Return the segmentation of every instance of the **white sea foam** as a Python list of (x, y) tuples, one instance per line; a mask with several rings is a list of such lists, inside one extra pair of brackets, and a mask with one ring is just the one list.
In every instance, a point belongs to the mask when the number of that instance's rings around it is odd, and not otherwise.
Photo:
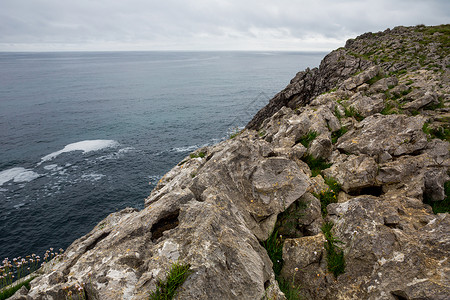
[[(219, 139), (213, 138), (215, 139), (212, 139), (207, 143), (200, 145), (194, 145), (182, 147), (177, 147), (170, 149), (170, 152), (191, 152), (200, 148), (213, 145), (221, 141), (227, 139), (225, 138)], [(161, 152), (157, 154), (161, 154), (164, 152)]]
[(172, 151), (177, 152), (189, 152), (195, 150), (200, 147), (197, 145), (191, 145), (193, 146), (180, 147), (172, 148)]
[(5, 183), (12, 180), (17, 183), (20, 182), (29, 182), (41, 176), (41, 175), (29, 169), (26, 169), (22, 167), (15, 167), (10, 169), (6, 170), (0, 172), (0, 186), (1, 186)]
[(135, 150), (135, 148), (133, 147), (125, 147), (127, 148), (122, 148), (115, 152), (110, 154), (98, 157), (97, 160), (101, 161), (114, 159), (118, 159), (122, 157), (123, 157), (123, 155), (127, 153)]
[(84, 180), (93, 181), (97, 181), (101, 179), (106, 176), (106, 175), (94, 173), (90, 173), (92, 174), (84, 174), (80, 177)]
[(62, 149), (58, 151), (49, 154), (41, 158), (41, 162), (38, 165), (42, 164), (43, 162), (51, 160), (63, 153), (75, 151), (83, 151), (83, 153), (91, 152), (92, 151), (97, 151), (106, 148), (118, 146), (120, 144), (116, 141), (112, 140), (87, 140), (73, 143), (67, 145)]
[(49, 164), (51, 165), (47, 165), (43, 167), (45, 170), (53, 170), (58, 169), (58, 165), (56, 164)]

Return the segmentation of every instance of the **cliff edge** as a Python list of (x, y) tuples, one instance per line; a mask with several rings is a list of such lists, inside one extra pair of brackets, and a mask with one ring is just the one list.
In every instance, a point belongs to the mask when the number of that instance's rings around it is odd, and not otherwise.
[(449, 195), (450, 25), (433, 26), (399, 27), (384, 32), (363, 34), (325, 57), (319, 68), (299, 72), (286, 88), (275, 96), (238, 135), (216, 145), (199, 149), (188, 156), (163, 177), (145, 201), (145, 209), (138, 211), (130, 208), (111, 214), (86, 235), (75, 241), (58, 260), (54, 260), (42, 267), (29, 290), (22, 288), (11, 299), (69, 299), (113, 299), (148, 299), (164, 289), (164, 281), (173, 275), (174, 266), (185, 266), (188, 270), (176, 290), (176, 299), (300, 299), (388, 299), (448, 299), (450, 295), (450, 237)]

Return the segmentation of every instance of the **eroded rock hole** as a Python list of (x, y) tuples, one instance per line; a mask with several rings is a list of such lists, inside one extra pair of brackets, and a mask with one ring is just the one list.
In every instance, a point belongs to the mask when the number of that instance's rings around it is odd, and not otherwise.
[(406, 294), (405, 292), (401, 291), (393, 291), (392, 293), (391, 291), (391, 295), (395, 298), (393, 299), (400, 300), (409, 300), (409, 299)]
[(270, 286), (270, 280), (268, 280), (264, 282), (264, 289), (267, 290)]
[(382, 186), (370, 186), (361, 189), (349, 192), (349, 195), (353, 196), (366, 195), (370, 195), (378, 197), (382, 195), (383, 191), (382, 190)]
[(179, 209), (174, 212), (162, 218), (152, 226), (151, 230), (152, 236), (151, 240), (154, 242), (162, 236), (164, 231), (165, 231), (176, 228), (179, 224), (179, 219), (178, 221), (179, 213)]

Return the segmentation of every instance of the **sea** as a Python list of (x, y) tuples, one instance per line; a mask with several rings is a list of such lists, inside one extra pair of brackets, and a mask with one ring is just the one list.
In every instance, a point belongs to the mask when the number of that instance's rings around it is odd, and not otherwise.
[(41, 255), (49, 248), (66, 249), (73, 241), (89, 232), (95, 225), (109, 214), (127, 207), (143, 208), (145, 199), (162, 176), (192, 151), (202, 146), (214, 144), (228, 138), (231, 132), (243, 127), (274, 95), (285, 87), (298, 71), (318, 66), (325, 53), (310, 52), (192, 52), (171, 51), (167, 52), (69, 52), (47, 53), (0, 53), (0, 259), (34, 254)]

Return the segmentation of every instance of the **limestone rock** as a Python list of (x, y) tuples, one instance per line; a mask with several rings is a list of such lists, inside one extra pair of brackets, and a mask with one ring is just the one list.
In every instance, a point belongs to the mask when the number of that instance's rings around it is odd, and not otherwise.
[(324, 171), (325, 176), (334, 178), (341, 184), (342, 188), (346, 193), (355, 192), (361, 192), (362, 189), (378, 185), (376, 184), (376, 179), (378, 168), (377, 164), (372, 157), (365, 155), (354, 156), (356, 155), (351, 155), (345, 160), (334, 164), (329, 168)]
[(341, 87), (342, 88), (346, 90), (352, 90), (363, 84), (381, 73), (381, 68), (378, 66), (373, 66), (368, 69), (355, 76), (352, 77), (344, 81)]
[(350, 106), (354, 109), (364, 117), (367, 117), (374, 114), (378, 113), (382, 111), (384, 107), (384, 99), (379, 95), (374, 95), (370, 97), (364, 96), (360, 93), (357, 93), (349, 100)]
[(285, 278), (293, 278), (303, 289), (306, 299), (397, 299), (401, 297), (408, 299), (445, 299), (450, 293), (449, 279), (450, 263), (446, 258), (450, 245), (447, 239), (450, 231), (448, 214), (434, 215), (429, 213), (421, 202), (408, 197), (382, 198), (370, 196), (360, 196), (343, 203), (329, 205), (329, 213), (335, 224), (333, 228), (334, 235), (342, 241), (346, 264), (346, 272), (334, 279), (332, 274), (326, 272), (326, 264), (323, 246), (323, 235), (287, 240), (283, 248), (285, 263), (282, 271)]
[[(190, 265), (193, 272), (179, 291), (179, 297), (183, 299), (262, 299), (268, 285), (272, 285), (271, 292), (281, 296), (266, 252), (258, 242), (267, 238), (273, 228), (277, 215), (305, 193), (309, 185), (308, 178), (293, 161), (283, 158), (262, 156), (267, 153), (267, 143), (252, 134), (243, 134), (238, 137), (208, 149), (209, 156), (201, 160), (193, 158), (176, 167), (163, 181), (164, 185), (152, 193), (144, 210), (138, 211), (128, 209), (111, 215), (86, 236), (76, 241), (68, 248), (61, 261), (54, 264), (52, 271), (34, 280), (28, 296), (34, 300), (49, 294), (55, 299), (65, 299), (64, 287), (85, 283), (88, 298), (105, 299), (146, 299), (150, 291), (155, 289), (158, 278), (164, 278), (172, 263), (179, 260)], [(195, 177), (190, 176), (195, 169)]]
[(327, 284), (326, 271), (326, 264), (323, 258), (325, 254), (324, 244), (325, 240), (324, 234), (320, 233), (316, 235), (293, 239), (287, 239), (283, 246), (283, 253), (284, 265), (282, 271), (283, 277), (288, 278), (296, 285), (302, 286), (302, 295), (308, 299), (325, 299), (327, 292), (326, 288)]
[(410, 110), (417, 110), (430, 104), (438, 104), (439, 102), (438, 98), (436, 93), (432, 92), (426, 92), (417, 99), (407, 103), (403, 106), (403, 109)]
[(425, 120), (422, 116), (410, 117), (403, 115), (387, 115), (375, 114), (363, 120), (352, 130), (343, 135), (340, 139), (337, 148), (344, 151), (355, 154), (365, 154), (373, 156), (378, 156), (385, 152), (391, 155), (396, 156), (413, 153), (426, 147), (427, 143), (427, 139), (422, 129)]

